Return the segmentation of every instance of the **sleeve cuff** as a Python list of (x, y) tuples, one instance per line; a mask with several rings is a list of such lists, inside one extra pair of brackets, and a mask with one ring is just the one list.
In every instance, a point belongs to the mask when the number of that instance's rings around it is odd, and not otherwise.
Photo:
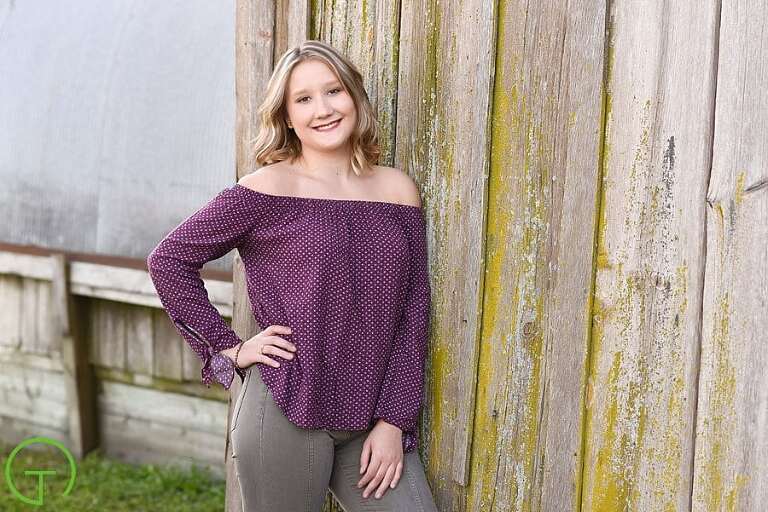
[(240, 377), (242, 382), (245, 377), (245, 369), (235, 367), (234, 362), (227, 356), (219, 352), (214, 352), (209, 349), (208, 357), (201, 370), (202, 382), (209, 388), (214, 381), (221, 383), (224, 388), (228, 390), (231, 386), (236, 372)]

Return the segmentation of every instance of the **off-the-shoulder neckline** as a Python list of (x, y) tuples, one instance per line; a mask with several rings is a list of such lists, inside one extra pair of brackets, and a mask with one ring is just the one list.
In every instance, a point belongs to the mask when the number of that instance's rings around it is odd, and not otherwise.
[(338, 198), (327, 198), (299, 196), (281, 195), (262, 192), (243, 185), (239, 183), (235, 183), (235, 187), (256, 195), (261, 196), (288, 200), (288, 199), (308, 202), (329, 203), (353, 203), (383, 205), (394, 207), (398, 207), (420, 211), (422, 207), (410, 204), (371, 200)]

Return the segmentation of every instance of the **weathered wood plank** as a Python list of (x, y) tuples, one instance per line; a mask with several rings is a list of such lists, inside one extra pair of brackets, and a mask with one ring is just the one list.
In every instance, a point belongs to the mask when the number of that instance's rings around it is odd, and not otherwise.
[[(126, 317), (126, 370), (131, 372), (152, 375), (155, 362), (154, 344), (155, 338), (153, 323), (154, 310), (148, 308), (125, 306), (124, 313)], [(174, 333), (176, 338), (183, 343), (178, 333)], [(165, 315), (167, 320), (167, 314), (159, 312)]]
[[(233, 178), (236, 180), (258, 168), (251, 145), (260, 127), (256, 109), (263, 98), (264, 88), (271, 75), (275, 58), (278, 53), (286, 50), (275, 43), (275, 31), (290, 34), (288, 27), (276, 27), (276, 20), (281, 17), (275, 11), (277, 3), (261, 0), (236, 0), (235, 64), (236, 110), (236, 167)], [(241, 388), (240, 378), (236, 376), (230, 388), (227, 415), (226, 430), (223, 436), (224, 446), (226, 485), (226, 496), (225, 511), (234, 512), (242, 510), (241, 494), (233, 462), (229, 427), (234, 404)], [(244, 269), (239, 254), (235, 254), (234, 263), (232, 329), (243, 339), (253, 334), (255, 321), (250, 310), (243, 306), (248, 303), (245, 280), (243, 276)], [(285, 44), (292, 45), (306, 38), (306, 33), (299, 35), (293, 32), (295, 39), (285, 38)], [(306, 27), (307, 23), (293, 17), (289, 18), (300, 27)], [(301, 1), (296, 4), (300, 6), (305, 4)]]
[(41, 370), (45, 372), (63, 372), (64, 370), (60, 358), (24, 352), (17, 348), (0, 347), (0, 363), (8, 363), (31, 368), (37, 370)]
[(712, 168), (707, 197), (706, 268), (704, 294), (701, 358), (692, 505), (694, 511), (731, 511), (764, 510), (768, 501), (768, 440), (765, 429), (768, 409), (768, 351), (768, 266), (768, 146), (765, 135), (768, 131), (766, 95), (768, 88), (768, 32), (763, 29), (767, 6), (748, 2), (735, 2), (723, 7), (721, 14), (715, 127)]
[(182, 380), (183, 376), (182, 367), (182, 350), (192, 351), (191, 347), (183, 340), (174, 327), (166, 312), (161, 310), (154, 310), (152, 323), (153, 375), (169, 379)]
[[(54, 428), (18, 418), (0, 415), (0, 440), (12, 446), (16, 445), (25, 439), (35, 436), (45, 436), (59, 441), (66, 444), (68, 439), (66, 430), (62, 430), (62, 428)], [(65, 423), (58, 426), (66, 428)]]
[(80, 322), (84, 320), (82, 312), (76, 310), (76, 303), (68, 287), (69, 280), (67, 259), (63, 254), (52, 255), (54, 271), (52, 285), (52, 308), (53, 326), (52, 330), (60, 341), (63, 372), (66, 390), (66, 403), (69, 427), (69, 449), (76, 458), (81, 459), (98, 446), (96, 409), (96, 383), (88, 357), (85, 333)]
[(274, 33), (273, 38), (274, 60), (276, 63), (284, 51), (308, 38), (310, 33), (310, 1), (306, 0), (277, 0), (275, 3), (274, 14), (275, 18), (274, 23)]
[(104, 454), (127, 462), (140, 464), (175, 465), (186, 469), (193, 465), (206, 468), (219, 478), (224, 478), (224, 465), (222, 461), (225, 435), (224, 429), (217, 435), (190, 430), (178, 425), (159, 424), (155, 422), (137, 419), (128, 416), (109, 414), (103, 414), (101, 419), (102, 431), (102, 449)]
[[(70, 291), (76, 295), (111, 300), (115, 302), (163, 308), (147, 271), (85, 262), (73, 261), (70, 265)], [(53, 269), (50, 257), (0, 251), (0, 275), (27, 277), (45, 281), (52, 281)], [(204, 278), (203, 280), (211, 302), (223, 316), (231, 317), (231, 308), (232, 282), (216, 279)]]
[(486, 259), (482, 313), (480, 366), (472, 461), (473, 480), (467, 500), (467, 510), (577, 510), (579, 506), (583, 405), (588, 350), (589, 310), (602, 123), (603, 23), (604, 5), (583, 3), (565, 11), (544, 5), (503, 2), (499, 3), (495, 81), (493, 88), (491, 156), (486, 228)]
[(98, 366), (95, 370), (95, 374), (100, 381), (118, 382), (126, 384), (149, 388), (166, 393), (175, 394), (179, 394), (225, 402), (229, 400), (230, 393), (221, 386), (212, 386), (209, 388), (202, 384), (199, 379), (195, 382), (171, 380), (145, 374), (133, 373)]
[(207, 466), (219, 476), (223, 476), (227, 403), (216, 400), (211, 400), (116, 382), (103, 381), (102, 392), (98, 398), (103, 450), (108, 455), (132, 462)]
[(38, 330), (38, 288), (36, 279), (24, 278), (22, 281), (22, 303), (21, 326), (21, 346), (24, 351), (31, 352), (42, 353), (37, 350), (39, 333)]
[(485, 195), (489, 163), (491, 80), (494, 74), (495, 6), (493, 2), (470, 1), (459, 4), (431, 3), (402, 3), (398, 51), (397, 131), (395, 164), (411, 174), (420, 184), (427, 221), (431, 276), (433, 288), (430, 352), (426, 372), (426, 398), (422, 416), (422, 458), (434, 478), (433, 493), (440, 509), (448, 510), (464, 508), (464, 500), (473, 500), (454, 484), (468, 485), (470, 469), (470, 446), (474, 437), (475, 395), (480, 343), (483, 266), (485, 256), (484, 225), (487, 206)]
[(91, 303), (99, 306), (92, 308), (92, 314), (97, 315), (94, 324), (95, 330), (91, 332), (91, 342), (98, 345), (99, 364), (110, 368), (125, 369), (126, 320), (125, 315), (125, 306), (111, 301), (96, 300)]
[(60, 337), (55, 335), (54, 326), (53, 312), (52, 289), (51, 282), (47, 281), (36, 280), (35, 282), (37, 289), (36, 293), (37, 297), (37, 307), (36, 312), (37, 332), (38, 334), (35, 345), (35, 350), (42, 354), (50, 354), (57, 353), (61, 350)]
[(66, 405), (66, 388), (63, 373), (56, 371), (49, 371), (36, 367), (25, 366), (18, 360), (0, 362), (0, 415), (24, 422), (38, 425), (64, 433), (68, 432), (68, 413)]
[(705, 218), (704, 201), (711, 148), (718, 4), (706, 1), (693, 10), (681, 4), (610, 3), (606, 122), (602, 174), (602, 193), (594, 302), (582, 510), (688, 510), (690, 506), (691, 473), (704, 259), (702, 236)]
[[(101, 414), (108, 414), (122, 415), (154, 422), (186, 427), (187, 429), (222, 436), (222, 448), (225, 431), (227, 404), (218, 400), (213, 400), (122, 383), (103, 380), (98, 400)], [(218, 455), (223, 461), (223, 449)]]
[(0, 278), (0, 347), (7, 349), (16, 349), (21, 346), (22, 332), (23, 291), (22, 282), (22, 278), (15, 276), (2, 275)]
[(88, 327), (87, 331), (89, 359), (92, 365), (99, 366), (103, 366), (101, 362), (102, 352), (98, 337), (96, 336), (100, 331), (100, 309), (102, 301), (94, 300), (89, 303)]
[[(180, 339), (180, 341), (183, 345), (181, 352), (182, 378), (184, 381), (201, 382), (201, 372), (202, 364), (200, 359), (197, 355), (187, 344), (185, 340)], [(240, 256), (236, 256), (237, 259)]]

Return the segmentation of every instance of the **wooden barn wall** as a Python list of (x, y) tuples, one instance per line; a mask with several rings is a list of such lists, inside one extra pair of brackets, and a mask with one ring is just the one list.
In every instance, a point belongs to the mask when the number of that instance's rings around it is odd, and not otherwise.
[[(122, 2), (40, 0), (33, 2), (4, 0), (0, 2), (0, 127), (3, 139), (0, 150), (0, 241), (78, 252), (130, 257), (142, 260), (159, 239), (215, 193), (231, 183), (234, 164), (234, 0), (216, 1), (157, 2), (149, 0)], [(222, 271), (232, 267), (231, 255), (209, 265)]]
[[(765, 254), (763, 194), (765, 142), (733, 127), (749, 112), (749, 134), (764, 132), (765, 96), (737, 94), (737, 90), (765, 91), (764, 80), (745, 78), (745, 69), (760, 77), (762, 41), (747, 38), (751, 6), (709, 2), (693, 12), (681, 5), (603, 3), (558, 5), (505, 2), (312, 3), (309, 36), (335, 44), (360, 67), (382, 122), (383, 164), (401, 167), (420, 183), (427, 212), (434, 305), (422, 433), (422, 455), (440, 510), (718, 510), (728, 506), (739, 510), (761, 502), (758, 485), (766, 447), (733, 418), (741, 415), (761, 425), (764, 396), (752, 352), (766, 315), (766, 283), (758, 263)], [(727, 150), (718, 171), (715, 131), (722, 118)], [(718, 90), (718, 59), (727, 58), (730, 89)], [(720, 33), (721, 10), (730, 10), (730, 32)], [(715, 95), (729, 98), (715, 120)], [(762, 278), (752, 287), (735, 285), (747, 276)], [(705, 294), (705, 266), (714, 275)], [(753, 209), (733, 211), (751, 199)], [(742, 346), (729, 344), (738, 331)]]

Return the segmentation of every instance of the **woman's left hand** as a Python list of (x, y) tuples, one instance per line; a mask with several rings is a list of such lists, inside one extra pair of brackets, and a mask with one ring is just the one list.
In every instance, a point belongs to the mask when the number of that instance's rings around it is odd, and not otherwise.
[(368, 435), (364, 443), (360, 461), (361, 466), (360, 473), (366, 472), (356, 486), (360, 488), (368, 484), (362, 496), (366, 499), (377, 485), (376, 498), (382, 497), (388, 487), (395, 488), (401, 476), (403, 466), (402, 429), (379, 418), (377, 423)]

